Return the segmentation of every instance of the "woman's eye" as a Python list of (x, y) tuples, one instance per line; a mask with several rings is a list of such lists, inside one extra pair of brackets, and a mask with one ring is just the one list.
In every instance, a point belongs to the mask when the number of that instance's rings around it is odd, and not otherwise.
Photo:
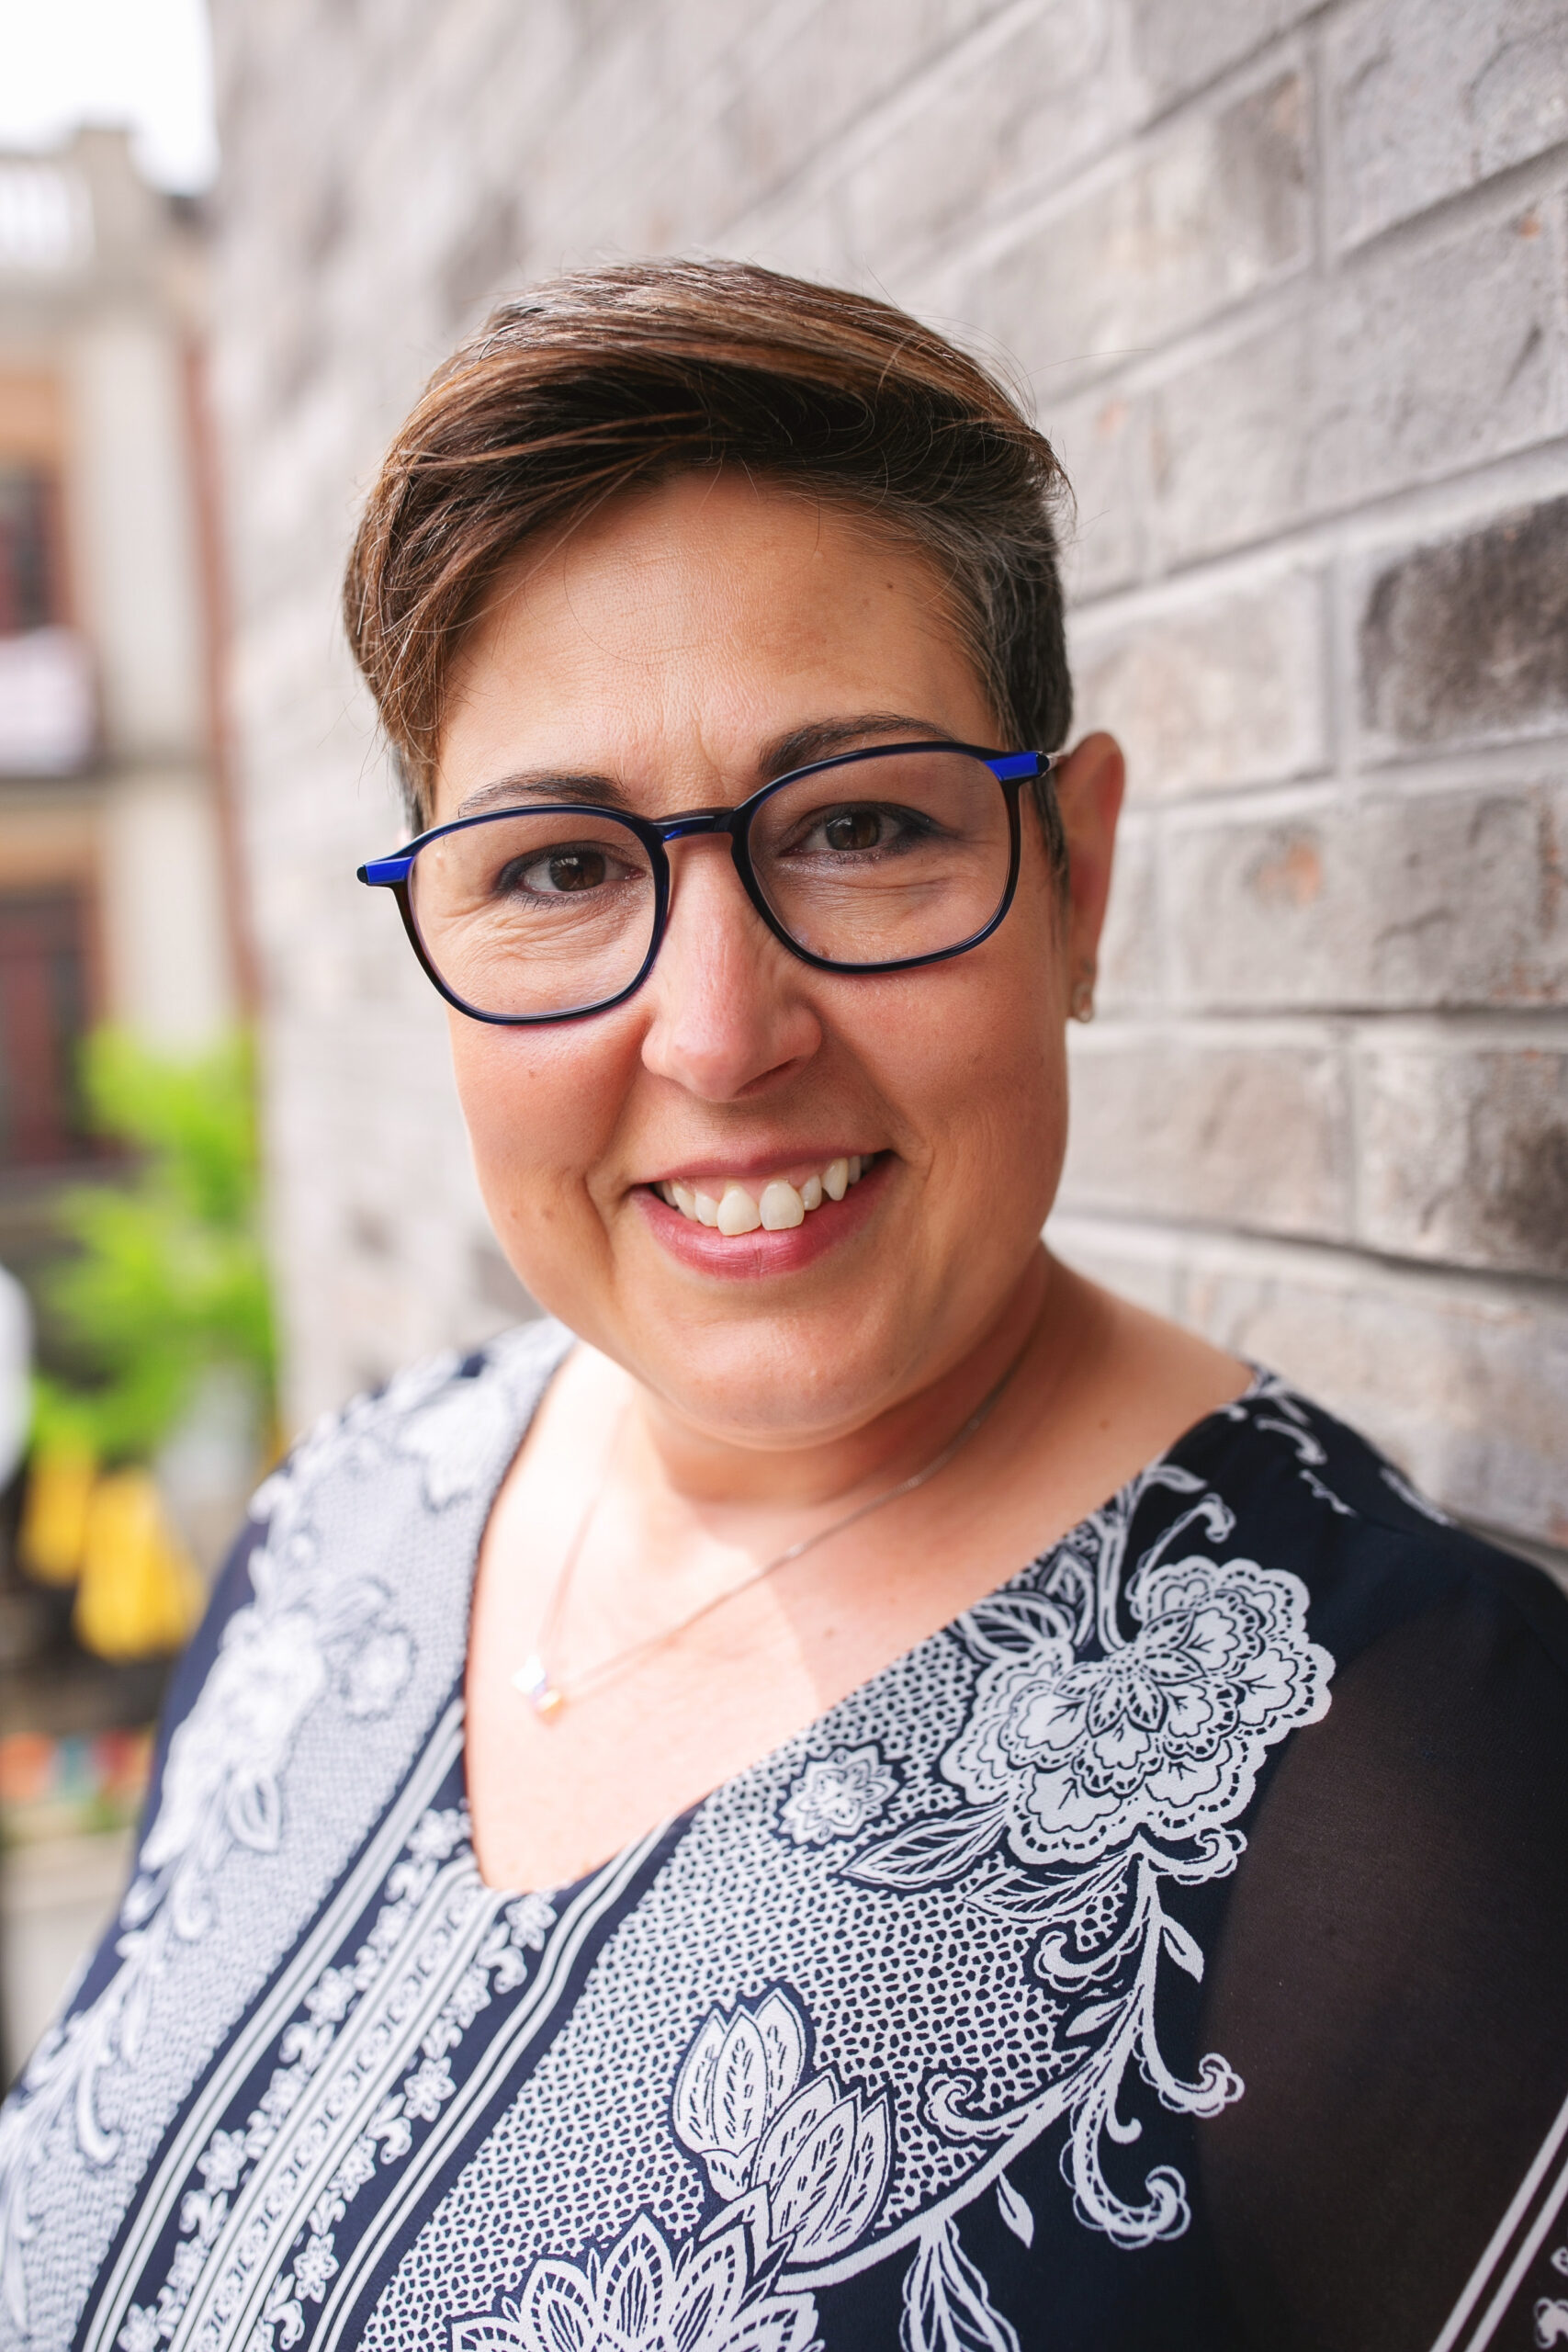
[(502, 889), (522, 888), (536, 895), (568, 895), (598, 889), (612, 878), (612, 860), (606, 851), (591, 845), (563, 846), (512, 864), (500, 877)]
[(849, 804), (816, 813), (795, 831), (794, 839), (781, 843), (781, 854), (821, 857), (884, 856), (911, 850), (932, 838), (939, 830), (926, 813), (897, 803)]
[(838, 811), (827, 820), (821, 830), (827, 847), (838, 853), (863, 852), (878, 846), (885, 838), (885, 821), (882, 812), (869, 808), (855, 808)]

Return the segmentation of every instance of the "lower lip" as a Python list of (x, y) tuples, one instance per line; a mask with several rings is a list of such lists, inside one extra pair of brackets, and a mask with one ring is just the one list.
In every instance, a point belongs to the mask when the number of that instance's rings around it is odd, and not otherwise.
[(773, 1232), (761, 1227), (742, 1236), (728, 1237), (683, 1216), (648, 1187), (639, 1187), (634, 1195), (656, 1239), (682, 1265), (701, 1274), (728, 1280), (752, 1281), (787, 1275), (802, 1270), (862, 1229), (874, 1212), (888, 1179), (892, 1155), (882, 1155), (838, 1203), (825, 1198), (818, 1209), (807, 1213), (800, 1226)]

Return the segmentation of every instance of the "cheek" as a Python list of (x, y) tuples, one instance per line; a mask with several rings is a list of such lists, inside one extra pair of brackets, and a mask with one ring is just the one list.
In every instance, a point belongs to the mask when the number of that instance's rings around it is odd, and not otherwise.
[(535, 1032), (479, 1024), (455, 1013), (450, 1018), (454, 1073), (480, 1187), (497, 1228), (506, 1235), (554, 1221), (573, 1204), (587, 1214), (589, 1204), (583, 1182), (613, 1132), (621, 1092), (621, 1055), (612, 1034), (591, 1034), (586, 1023)]
[(1024, 940), (1009, 942), (1002, 933), (994, 946), (925, 973), (874, 984), (878, 995), (855, 1023), (864, 1064), (874, 1075), (879, 1092), (908, 1122), (908, 1155), (939, 1191), (951, 1180), (965, 1216), (973, 1218), (977, 1186), (994, 1208), (1048, 1194), (1055, 1187), (1066, 1138), (1066, 1057), (1063, 1033), (1048, 977)]

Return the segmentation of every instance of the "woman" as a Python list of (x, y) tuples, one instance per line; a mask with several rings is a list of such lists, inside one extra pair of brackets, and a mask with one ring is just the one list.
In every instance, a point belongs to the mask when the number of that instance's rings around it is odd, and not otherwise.
[(1103, 735), (1069, 752), (1051, 452), (997, 384), (938, 337), (886, 307), (731, 266), (669, 265), (572, 277), (503, 309), (436, 379), (386, 460), (349, 568), (348, 629), (407, 779), (414, 841), (362, 875), (396, 894), (416, 953), (448, 1001), (457, 1085), (496, 1234), (553, 1321), (405, 1376), (310, 1436), (267, 1487), (175, 1690), (138, 1868), (119, 1921), (4, 2117), (5, 2342), (91, 2347), (514, 2346), (536, 2352), (1057, 2346), (1416, 2346), (1551, 2341), (1568, 2031), (1563, 1605), (1543, 1578), (1455, 1532), (1360, 1441), (1269, 1376), (1094, 1289), (1041, 1248), (1066, 1139), (1065, 1020), (1089, 1016), (1122, 770)]

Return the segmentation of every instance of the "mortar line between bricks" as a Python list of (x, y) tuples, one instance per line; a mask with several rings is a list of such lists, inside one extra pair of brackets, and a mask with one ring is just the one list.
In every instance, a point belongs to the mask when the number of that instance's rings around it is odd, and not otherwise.
[(1324, 741), (1327, 754), (1327, 775), (1348, 802), (1359, 795), (1360, 782), (1355, 692), (1357, 673), (1348, 560), (1341, 535), (1334, 535), (1319, 571), (1318, 592), (1321, 602), (1323, 667), (1320, 688), (1325, 699)]
[(1504, 762), (1496, 775), (1475, 770), (1369, 770), (1349, 783), (1334, 774), (1319, 772), (1221, 786), (1185, 785), (1180, 791), (1166, 791), (1154, 785), (1130, 790), (1122, 822), (1123, 833), (1157, 816), (1171, 821), (1171, 830), (1183, 836), (1223, 829), (1329, 820), (1374, 809), (1397, 808), (1419, 809), (1465, 797), (1536, 794), (1559, 788), (1562, 772), (1555, 766), (1550, 775), (1522, 775), (1513, 762)]
[(1561, 409), (1568, 412), (1568, 192), (1560, 193), (1555, 202), (1545, 207), (1544, 232), (1555, 251), (1556, 266), (1552, 274), (1556, 290), (1556, 354), (1554, 394)]
[(1424, 1051), (1446, 1050), (1458, 1034), (1454, 1051), (1550, 1049), (1568, 1054), (1568, 1003), (1513, 1006), (1399, 1007), (1348, 1001), (1284, 1006), (1253, 1003), (1235, 1008), (1193, 1002), (1146, 1015), (1131, 1012), (1109, 1017), (1099, 1027), (1099, 1039), (1076, 1041), (1073, 1052), (1087, 1069), (1125, 1048), (1136, 1051), (1178, 1041), (1206, 1052), (1231, 1048), (1325, 1051), (1335, 1043), (1339, 1023), (1370, 1023), (1382, 1043)]
[(1467, 214), (1506, 216), (1519, 203), (1548, 202), (1562, 190), (1561, 176), (1568, 164), (1568, 135), (1466, 187), (1451, 190), (1424, 207), (1359, 239), (1344, 240), (1329, 247), (1332, 262), (1344, 270), (1376, 265), (1391, 253), (1397, 254), (1402, 242), (1423, 244), (1427, 237), (1439, 243), (1456, 221), (1465, 226)]
[(1367, 1079), (1367, 1057), (1363, 1049), (1363, 1023), (1351, 1018), (1343, 1022), (1338, 1066), (1344, 1101), (1344, 1147), (1348, 1162), (1345, 1176), (1346, 1214), (1348, 1226), (1355, 1246), (1363, 1246), (1365, 1222), (1363, 1140), (1368, 1129), (1364, 1100)]
[[(1168, 560), (1163, 570), (1105, 595), (1148, 592), (1165, 582), (1186, 581), (1210, 566), (1255, 555), (1327, 551), (1334, 534), (1344, 533), (1348, 554), (1369, 552), (1382, 541), (1393, 551), (1396, 545), (1421, 543), (1426, 536), (1415, 516), (1399, 537), (1386, 527), (1423, 503), (1436, 507), (1443, 497), (1483, 485), (1506, 469), (1538, 460), (1568, 461), (1568, 432), (1561, 432), (1423, 481), (1404, 483), (1314, 514), (1266, 533)], [(1434, 520), (1428, 527), (1430, 541), (1460, 534), (1465, 527), (1502, 519), (1512, 508), (1539, 503), (1526, 492), (1489, 508), (1480, 506), (1458, 527)], [(1100, 608), (1086, 600), (1072, 606), (1075, 614)], [(1562, 495), (1563, 487), (1555, 482), (1544, 495)]]
[[(1518, 1301), (1568, 1316), (1568, 1279), (1523, 1270), (1463, 1264), (1450, 1260), (1425, 1260), (1382, 1250), (1359, 1240), (1332, 1241), (1304, 1234), (1220, 1224), (1215, 1221), (1092, 1208), (1069, 1201), (1053, 1211), (1047, 1228), (1062, 1219), (1089, 1240), (1090, 1227), (1097, 1234), (1133, 1233), (1165, 1243), (1194, 1245), (1213, 1256), (1232, 1255), (1241, 1270), (1280, 1272), (1281, 1259), (1333, 1275), (1362, 1269), (1412, 1293), (1500, 1304)], [(1240, 1267), (1242, 1261), (1251, 1258), (1251, 1269)]]
[(1164, 570), (1074, 601), (1067, 608), (1070, 627), (1098, 628), (1190, 607), (1200, 610), (1207, 599), (1233, 593), (1243, 595), (1259, 579), (1269, 582), (1293, 570), (1326, 565), (1341, 555), (1349, 564), (1438, 542), (1503, 520), (1512, 512), (1568, 495), (1568, 431), (1419, 482), (1403, 484), (1345, 507), (1324, 511), (1254, 537), (1169, 561)]
[(1314, 172), (1313, 193), (1314, 275), (1321, 284), (1330, 273), (1333, 254), (1329, 219), (1329, 175), (1333, 146), (1329, 132), (1329, 110), (1325, 26), (1328, 10), (1319, 11), (1303, 28), (1311, 62), (1312, 134)]

